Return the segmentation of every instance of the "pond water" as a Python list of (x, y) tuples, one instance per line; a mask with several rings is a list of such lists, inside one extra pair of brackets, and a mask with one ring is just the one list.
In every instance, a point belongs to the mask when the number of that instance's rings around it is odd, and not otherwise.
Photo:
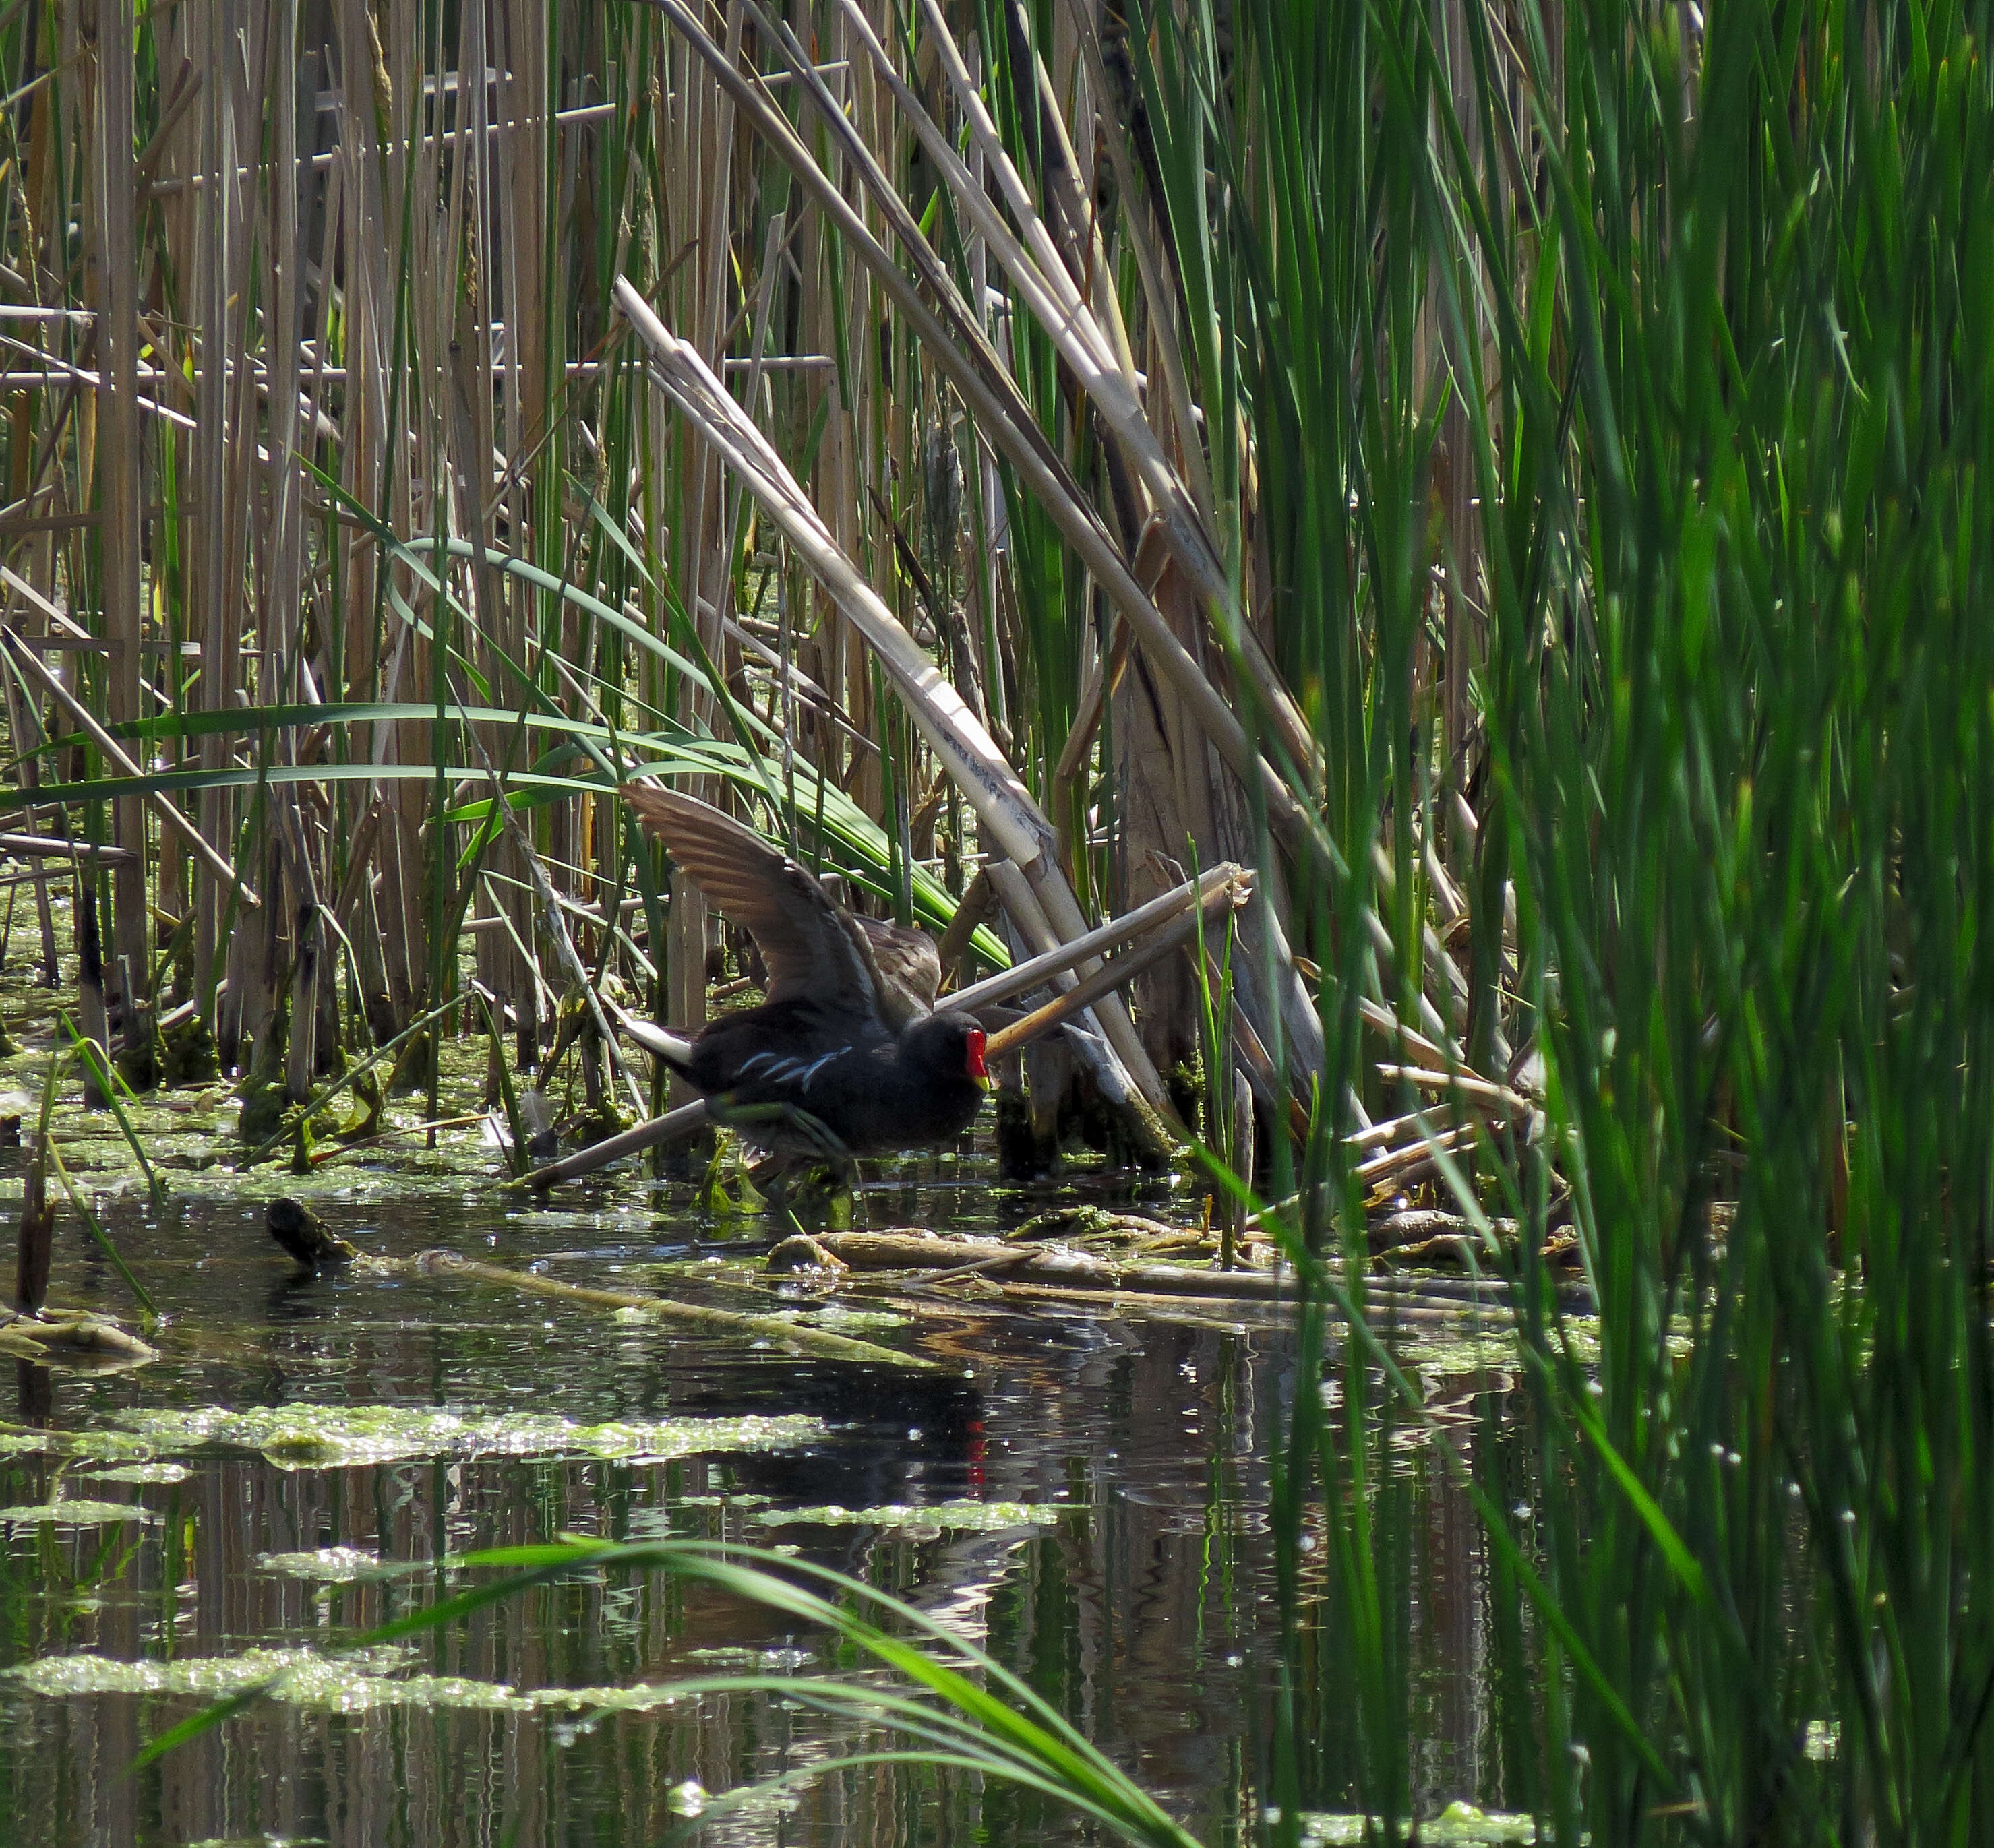
[[(1211, 1843), (1242, 1839), (1266, 1736), (1280, 1625), (1267, 1531), (1269, 1467), (1291, 1341), (1276, 1314), (898, 1296), (848, 1281), (851, 1331), (944, 1364), (929, 1375), (816, 1360), (451, 1279), (296, 1275), (264, 1233), (266, 1199), (297, 1184), (266, 1169), (244, 1191), (220, 1174), (178, 1173), (163, 1212), (132, 1190), (103, 1200), (104, 1223), (167, 1313), (156, 1363), (110, 1375), (19, 1366), (1, 1438), (0, 1836), (12, 1848), (243, 1841), (420, 1848), (659, 1843), (707, 1792), (798, 1772), (855, 1747), (852, 1730), (770, 1695), (611, 1699), (603, 1692), (723, 1672), (862, 1672), (824, 1638), (707, 1590), (651, 1576), (538, 1589), (379, 1660), (334, 1666), (129, 1777), (138, 1747), (228, 1688), (248, 1651), (331, 1656), (360, 1631), (469, 1582), (449, 1555), (575, 1534), (621, 1539), (682, 1535), (794, 1547), (948, 1619), (1030, 1680)], [(766, 1221), (703, 1219), (691, 1189), (625, 1168), (540, 1208), (506, 1206), (486, 1177), (416, 1160), (368, 1169), (348, 1159), (314, 1180), (325, 1220), (367, 1251), (402, 1256), (434, 1245), (597, 1286), (655, 1286), (733, 1309), (773, 1307)], [(1458, 1798), (1499, 1808), (1503, 1781), (1485, 1668), (1489, 1592), (1472, 1511), (1420, 1446), (1406, 1448), (1404, 1579), (1420, 1730), (1413, 1761), (1422, 1813)], [(723, 1843), (1035, 1843), (1090, 1839), (1040, 1800), (958, 1775), (848, 1768), (707, 1822), (701, 1839)], [(1006, 1189), (975, 1159), (910, 1169), (865, 1196), (870, 1223), (989, 1230), (1062, 1196)], [(124, 1286), (64, 1213), (51, 1301), (124, 1312)], [(348, 1449), (297, 1449), (276, 1420), (163, 1419), (168, 1412), (331, 1408)], [(1326, 1702), (1322, 1798), (1334, 1808), (1346, 1717)], [(352, 1571), (382, 1559), (427, 1565), (406, 1580), (353, 1583)], [(29, 1425), (68, 1435), (64, 1456), (33, 1448)]]

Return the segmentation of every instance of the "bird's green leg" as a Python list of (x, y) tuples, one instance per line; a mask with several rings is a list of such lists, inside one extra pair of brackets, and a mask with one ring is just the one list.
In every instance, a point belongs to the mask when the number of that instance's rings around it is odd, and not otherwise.
[(716, 1119), (752, 1140), (756, 1131), (779, 1126), (831, 1162), (848, 1162), (855, 1158), (844, 1143), (820, 1118), (797, 1106), (783, 1103), (735, 1104), (732, 1093), (709, 1097), (707, 1107)]
[(739, 1104), (730, 1092), (708, 1098), (708, 1108), (717, 1121), (735, 1129), (752, 1142), (759, 1134), (779, 1127), (792, 1138), (803, 1144), (812, 1155), (830, 1168), (834, 1177), (833, 1191), (841, 1184), (856, 1207), (860, 1200), (857, 1160), (848, 1147), (821, 1120), (797, 1106), (780, 1103)]

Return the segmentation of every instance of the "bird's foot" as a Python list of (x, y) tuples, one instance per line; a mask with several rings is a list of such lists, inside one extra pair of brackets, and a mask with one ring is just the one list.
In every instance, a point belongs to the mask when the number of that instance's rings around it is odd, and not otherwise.
[(812, 1223), (831, 1223), (840, 1217), (839, 1208), (847, 1197), (848, 1179), (841, 1165), (827, 1164), (815, 1156), (777, 1151), (749, 1169), (749, 1177), (770, 1211), (795, 1216), (800, 1221)]

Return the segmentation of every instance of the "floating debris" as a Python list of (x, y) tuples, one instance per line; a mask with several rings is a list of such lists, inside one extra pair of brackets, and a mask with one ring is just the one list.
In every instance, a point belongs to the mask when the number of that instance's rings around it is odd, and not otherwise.
[(187, 1480), (194, 1472), (185, 1465), (169, 1462), (146, 1462), (112, 1466), (76, 1472), (79, 1479), (106, 1483), (139, 1484), (173, 1484)]
[(790, 1449), (822, 1439), (829, 1429), (818, 1419), (796, 1414), (586, 1425), (540, 1415), (467, 1415), (403, 1406), (331, 1406), (296, 1404), (238, 1412), (220, 1407), (128, 1410), (116, 1414), (118, 1422), (159, 1452), (218, 1446), (257, 1452), (276, 1466), (286, 1469), (360, 1466), (416, 1460), (564, 1455), (622, 1460), (667, 1460), (703, 1453)]
[(354, 1548), (333, 1546), (310, 1551), (259, 1554), (255, 1562), (259, 1570), (308, 1581), (326, 1583), (347, 1583), (380, 1571), (382, 1562), (376, 1555)]
[(309, 1268), (348, 1263), (359, 1254), (352, 1244), (331, 1230), (310, 1206), (290, 1195), (271, 1199), (266, 1208), (266, 1226), (272, 1237), (300, 1265)]
[(274, 1700), (293, 1706), (349, 1713), (395, 1706), (511, 1713), (639, 1711), (673, 1705), (682, 1697), (675, 1689), (653, 1684), (518, 1691), (507, 1685), (464, 1677), (404, 1674), (412, 1651), (382, 1647), (334, 1657), (299, 1648), (252, 1648), (237, 1656), (186, 1658), (173, 1661), (119, 1661), (87, 1653), (46, 1658), (0, 1672), (17, 1687), (49, 1699), (111, 1695), (175, 1695), (212, 1701), (259, 1689)]
[(44, 1363), (57, 1356), (108, 1369), (150, 1362), (158, 1357), (157, 1350), (109, 1318), (88, 1312), (50, 1308), (36, 1315), (10, 1313), (0, 1317), (0, 1353)]
[(1052, 1504), (954, 1501), (930, 1504), (882, 1506), (853, 1510), (833, 1504), (791, 1510), (770, 1508), (755, 1511), (751, 1518), (765, 1525), (868, 1525), (895, 1528), (958, 1531), (997, 1531), (1011, 1528), (1053, 1525), (1066, 1510)]
[(36, 1505), (0, 1507), (0, 1526), (57, 1525), (74, 1527), (99, 1526), (129, 1521), (156, 1525), (160, 1518), (136, 1503), (119, 1503), (76, 1499)]

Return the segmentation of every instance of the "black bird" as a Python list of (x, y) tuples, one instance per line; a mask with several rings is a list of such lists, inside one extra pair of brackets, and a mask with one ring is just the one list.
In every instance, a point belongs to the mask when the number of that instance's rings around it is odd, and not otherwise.
[(737, 821), (698, 799), (648, 785), (625, 784), (620, 793), (716, 909), (752, 933), (768, 973), (764, 1003), (716, 1019), (690, 1039), (622, 1016), (626, 1032), (705, 1096), (711, 1115), (759, 1146), (845, 1159), (947, 1142), (969, 1128), (987, 1088), (984, 1030), (971, 1014), (934, 1009), (942, 974), (939, 952), (928, 935), (854, 915), (836, 905), (815, 876)]

